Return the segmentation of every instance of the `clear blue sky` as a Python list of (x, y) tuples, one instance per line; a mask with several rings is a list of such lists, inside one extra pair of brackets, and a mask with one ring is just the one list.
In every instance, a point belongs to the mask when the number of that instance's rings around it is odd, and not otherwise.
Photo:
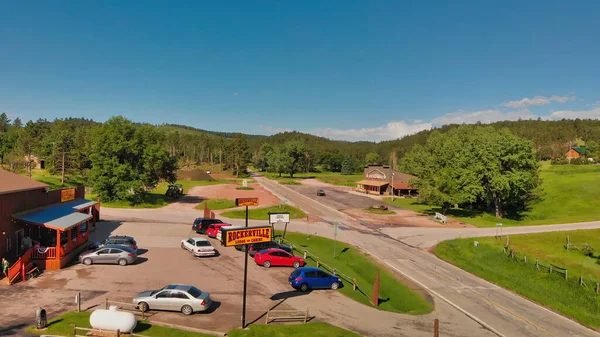
[(101, 121), (118, 114), (139, 122), (184, 124), (205, 129), (268, 134), (289, 128), (341, 139), (387, 139), (449, 122), (486, 122), (500, 119), (581, 117), (600, 118), (600, 42), (600, 1), (236, 1), (41, 1), (27, 2), (0, 0), (0, 112), (24, 119), (67, 117), (89, 117)]

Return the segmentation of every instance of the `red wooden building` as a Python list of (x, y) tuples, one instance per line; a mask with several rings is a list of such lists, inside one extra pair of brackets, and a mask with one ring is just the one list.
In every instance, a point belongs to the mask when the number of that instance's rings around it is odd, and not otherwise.
[(13, 173), (0, 169), (0, 256), (5, 257), (13, 264), (26, 258), (32, 262), (40, 269), (59, 269), (63, 267), (83, 250), (88, 242), (89, 232), (95, 228), (95, 224), (99, 219), (99, 204), (94, 201), (84, 200), (84, 186), (54, 190), (50, 190), (47, 185)]

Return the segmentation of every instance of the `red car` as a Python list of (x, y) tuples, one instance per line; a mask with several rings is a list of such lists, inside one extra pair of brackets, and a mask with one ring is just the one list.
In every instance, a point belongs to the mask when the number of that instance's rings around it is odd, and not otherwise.
[(212, 238), (216, 238), (218, 233), (219, 233), (221, 227), (226, 226), (231, 226), (231, 224), (219, 223), (213, 223), (215, 224), (210, 224), (206, 230), (206, 234), (210, 237)]
[(268, 248), (270, 249), (265, 249), (258, 252), (254, 255), (254, 259), (257, 264), (268, 268), (272, 266), (285, 266), (292, 267), (296, 268), (304, 266), (306, 264), (303, 258), (296, 256), (289, 253), (284, 250), (275, 248)]

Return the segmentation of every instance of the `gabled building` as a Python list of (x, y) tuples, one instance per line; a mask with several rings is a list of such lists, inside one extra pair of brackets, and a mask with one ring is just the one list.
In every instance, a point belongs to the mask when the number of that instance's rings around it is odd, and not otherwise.
[(587, 152), (585, 147), (573, 147), (568, 150), (565, 155), (567, 159), (580, 158), (587, 158)]
[(49, 190), (49, 186), (18, 174), (0, 169), (0, 257), (6, 257), (11, 264), (26, 253), (28, 259), (42, 269), (60, 269), (70, 261), (84, 246), (88, 240), (90, 230), (95, 229), (95, 224), (99, 219), (99, 212), (100, 208), (97, 202), (84, 199), (84, 186), (54, 190)]
[(417, 189), (409, 185), (410, 180), (418, 178), (415, 176), (397, 171), (392, 170), (390, 166), (384, 165), (369, 165), (364, 168), (364, 175), (365, 179), (358, 182), (357, 185), (356, 190), (364, 193), (381, 195), (384, 194), (401, 196), (408, 195), (417, 195)]

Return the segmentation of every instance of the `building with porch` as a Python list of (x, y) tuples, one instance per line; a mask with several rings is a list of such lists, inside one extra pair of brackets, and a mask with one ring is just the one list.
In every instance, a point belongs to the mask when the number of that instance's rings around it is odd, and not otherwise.
[(418, 177), (391, 169), (391, 167), (386, 165), (369, 165), (364, 168), (364, 175), (365, 179), (357, 182), (356, 190), (363, 193), (381, 195), (412, 196), (416, 196), (418, 192), (416, 188), (410, 186), (409, 181)]
[(49, 186), (23, 176), (0, 169), (0, 257), (5, 257), (12, 265), (21, 260), (24, 256), (40, 269), (59, 269), (63, 267), (85, 248), (88, 241), (89, 232), (95, 229), (95, 225), (99, 218), (99, 202), (84, 200), (84, 186), (54, 190), (49, 190)]

